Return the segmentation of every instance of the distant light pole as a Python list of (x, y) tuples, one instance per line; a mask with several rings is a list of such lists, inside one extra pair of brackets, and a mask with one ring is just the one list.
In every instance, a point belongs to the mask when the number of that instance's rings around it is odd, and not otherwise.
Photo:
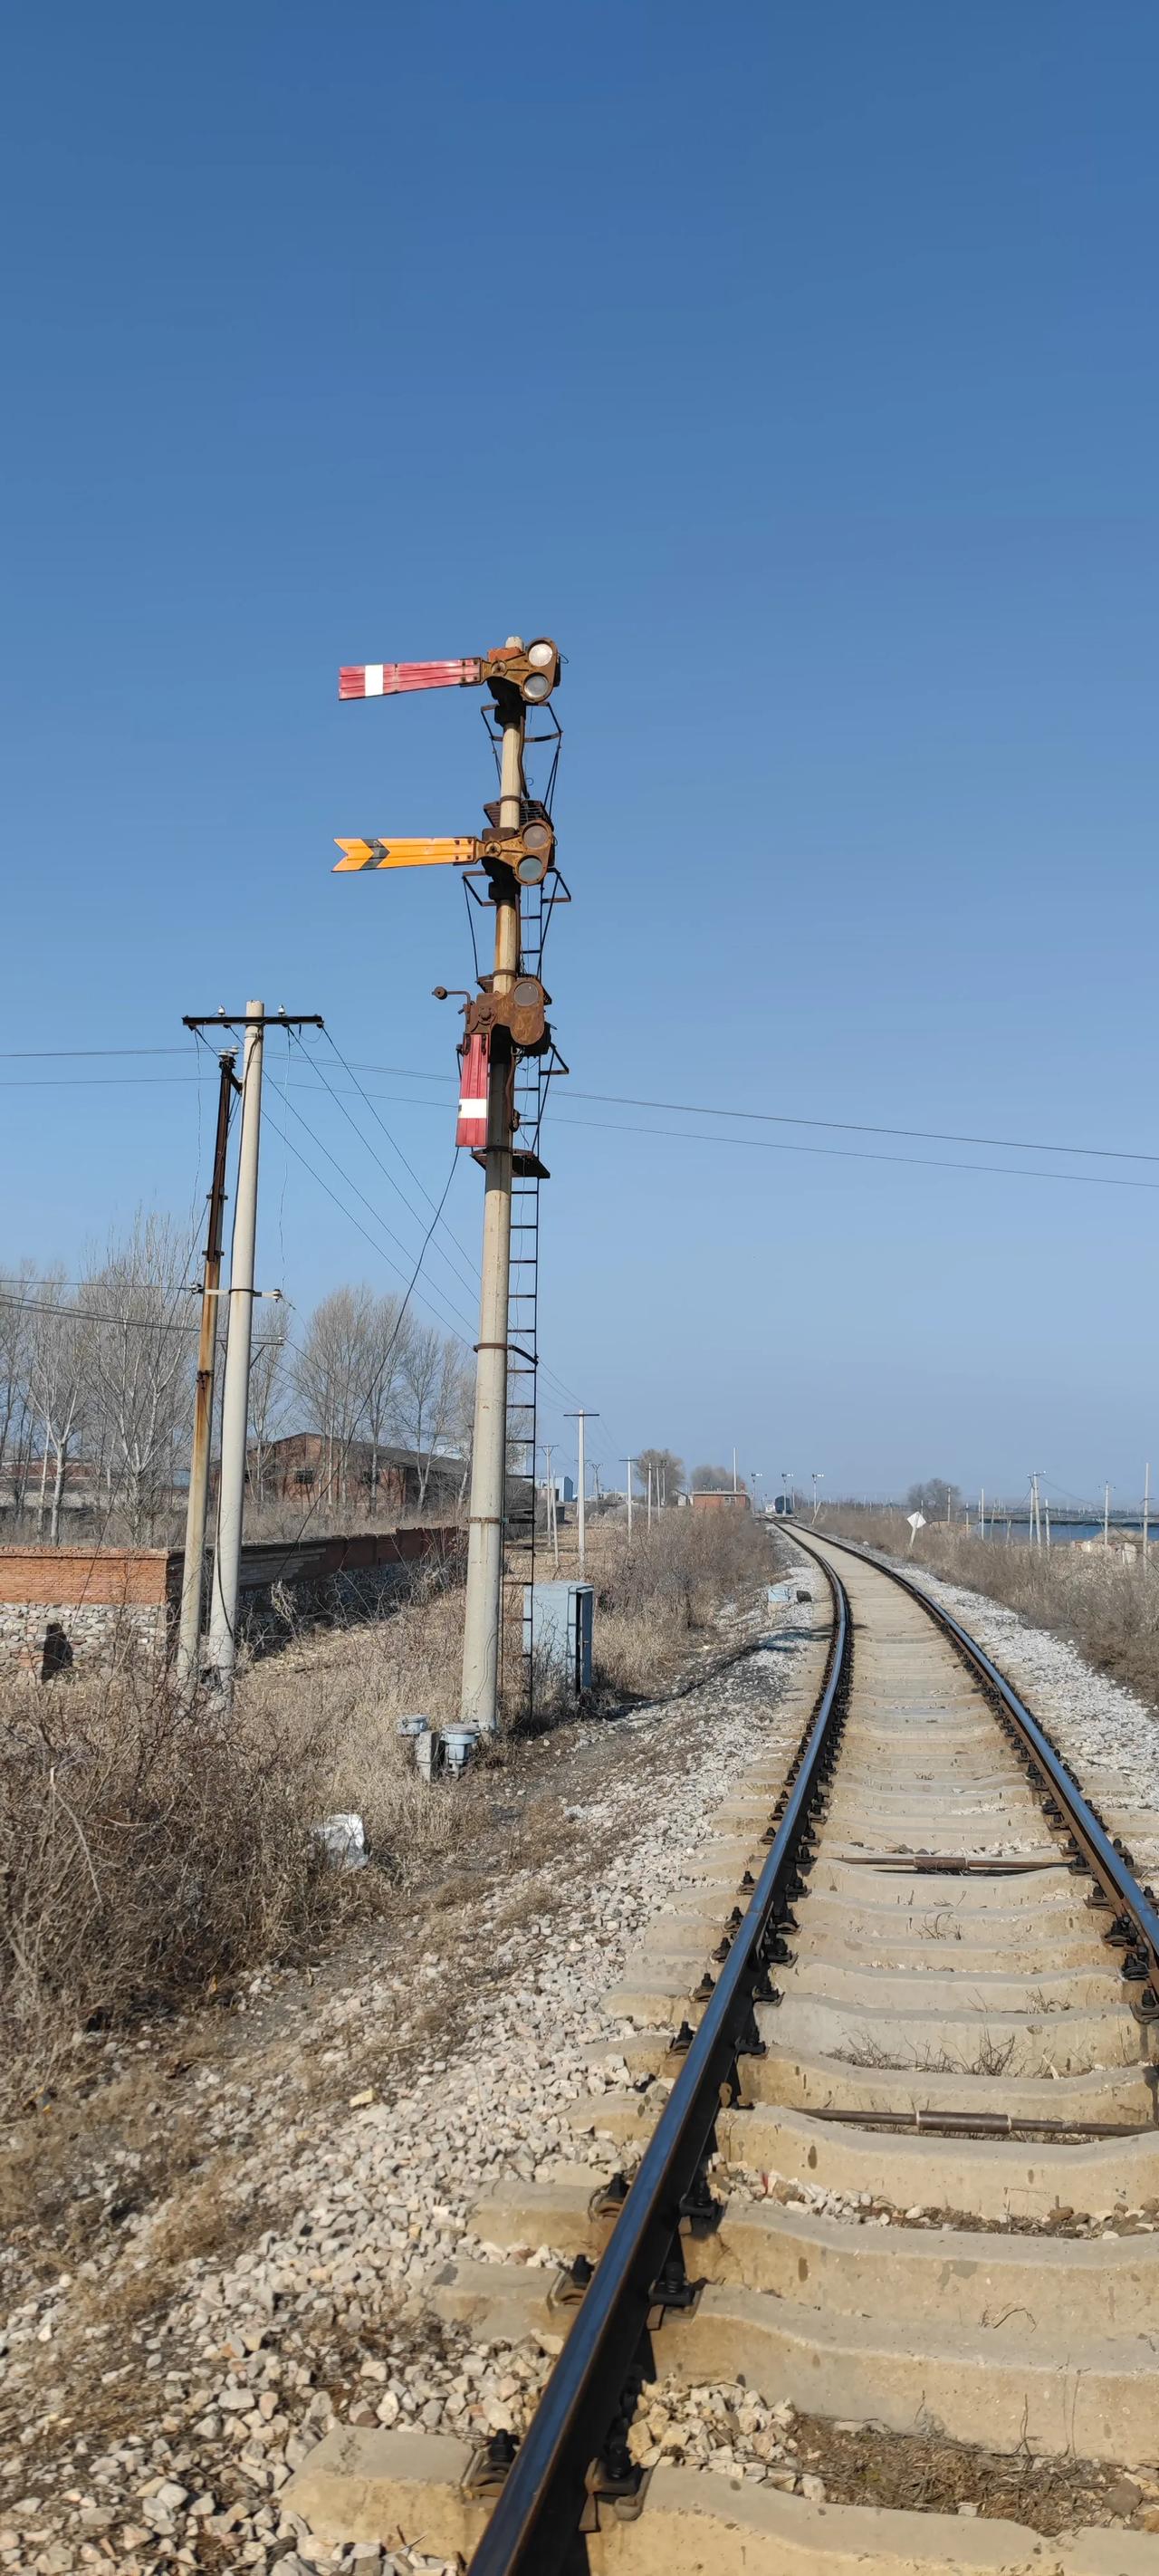
[(782, 1480), (784, 1495), (786, 1515), (792, 1517), (792, 1492), (791, 1471), (782, 1470)]
[(811, 1480), (813, 1488), (812, 1526), (816, 1523), (818, 1517), (820, 1502), (818, 1491), (819, 1484), (824, 1481), (824, 1471), (811, 1471)]
[(629, 1456), (621, 1462), (626, 1465), (627, 1475), (626, 1479), (627, 1491), (627, 1536), (629, 1549), (631, 1545), (632, 1529), (633, 1497), (632, 1491), (633, 1479), (634, 1459)]
[(1108, 1481), (1104, 1488), (1104, 1548), (1109, 1550), (1109, 1505), (1111, 1488)]

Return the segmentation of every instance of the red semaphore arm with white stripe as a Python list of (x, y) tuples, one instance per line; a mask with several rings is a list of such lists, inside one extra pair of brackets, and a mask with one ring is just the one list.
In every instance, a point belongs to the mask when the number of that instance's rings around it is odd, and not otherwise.
[(341, 700), (390, 695), (443, 687), (478, 685), (482, 678), (482, 657), (342, 667), (339, 672), (339, 696)]
[(460, 1093), (456, 1132), (456, 1146), (485, 1147), (487, 1142), (488, 1096), (490, 1052), (490, 1037), (483, 1032), (470, 1035), (459, 1050), (460, 1072)]

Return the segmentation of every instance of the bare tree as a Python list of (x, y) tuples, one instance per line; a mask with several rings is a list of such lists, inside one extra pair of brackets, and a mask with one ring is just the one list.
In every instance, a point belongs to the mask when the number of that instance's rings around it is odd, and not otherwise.
[(35, 1318), (31, 1310), (35, 1297), (35, 1265), (25, 1257), (0, 1288), (0, 1466), (9, 1470), (13, 1505), (20, 1510), (31, 1445), (34, 1415), (30, 1399), (30, 1370), (32, 1334)]
[(349, 1450), (365, 1424), (367, 1386), (372, 1373), (367, 1356), (376, 1301), (369, 1287), (344, 1287), (333, 1292), (315, 1308), (293, 1370), (294, 1390), (326, 1447), (322, 1484), (327, 1503), (346, 1502)]
[(53, 1467), (49, 1536), (51, 1544), (59, 1545), (61, 1513), (69, 1458), (79, 1437), (85, 1403), (91, 1399), (94, 1327), (85, 1311), (78, 1312), (76, 1298), (66, 1295), (62, 1281), (55, 1276), (42, 1283), (35, 1316), (30, 1365), (30, 1385), (37, 1417), (43, 1424), (43, 1446), (38, 1525), (42, 1531), (50, 1455)]
[(186, 1246), (171, 1219), (139, 1211), (131, 1233), (123, 1243), (111, 1242), (104, 1260), (90, 1272), (77, 1301), (102, 1319), (93, 1327), (91, 1375), (95, 1446), (108, 1465), (110, 1487), (121, 1487), (131, 1536), (136, 1542), (152, 1533), (159, 1510), (171, 1500), (178, 1447), (187, 1441), (191, 1413), (196, 1322), (186, 1293)]
[(414, 1329), (397, 1296), (390, 1293), (376, 1298), (368, 1316), (365, 1342), (366, 1380), (364, 1402), (364, 1427), (371, 1450), (369, 1477), (370, 1513), (377, 1516), (381, 1451), (396, 1415), (399, 1378), (406, 1341)]
[(658, 1501), (662, 1502), (674, 1499), (683, 1481), (684, 1471), (683, 1463), (676, 1454), (664, 1448), (648, 1448), (641, 1451), (635, 1462), (636, 1472), (646, 1490), (650, 1470), (653, 1491)]
[(289, 1309), (280, 1298), (264, 1310), (260, 1333), (253, 1343), (249, 1384), (249, 1413), (251, 1434), (250, 1473), (254, 1496), (259, 1508), (264, 1503), (264, 1479), (271, 1446), (284, 1416), (287, 1387), (286, 1348), (289, 1326)]
[(419, 1505), (421, 1509), (425, 1501), (435, 1454), (462, 1422), (466, 1376), (457, 1343), (433, 1327), (417, 1328), (405, 1340), (400, 1359), (395, 1419), (408, 1445), (415, 1451)]
[(691, 1488), (694, 1492), (701, 1491), (730, 1489), (732, 1484), (732, 1472), (731, 1468), (708, 1465), (699, 1465), (692, 1470)]
[(960, 1507), (961, 1495), (957, 1485), (942, 1478), (934, 1477), (912, 1484), (905, 1496), (906, 1510), (922, 1510), (928, 1515), (943, 1518)]

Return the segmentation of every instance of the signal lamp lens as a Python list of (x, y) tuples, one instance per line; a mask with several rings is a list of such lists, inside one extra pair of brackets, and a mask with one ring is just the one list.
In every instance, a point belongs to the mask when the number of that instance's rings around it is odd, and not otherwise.
[(516, 863), (515, 874), (518, 882), (523, 885), (534, 885), (540, 883), (546, 874), (547, 866), (546, 857), (527, 853)]
[(534, 670), (552, 672), (556, 659), (556, 648), (550, 639), (542, 638), (532, 642), (527, 649), (527, 660)]
[(551, 676), (533, 671), (524, 683), (522, 693), (525, 700), (534, 703), (542, 702), (550, 696), (552, 688)]
[(520, 1010), (533, 1009), (542, 1002), (541, 988), (537, 980), (529, 978), (519, 978), (512, 987), (511, 999), (514, 1006)]
[(551, 826), (547, 822), (539, 821), (525, 824), (522, 831), (522, 838), (526, 851), (537, 856), (546, 856), (550, 854), (554, 836)]

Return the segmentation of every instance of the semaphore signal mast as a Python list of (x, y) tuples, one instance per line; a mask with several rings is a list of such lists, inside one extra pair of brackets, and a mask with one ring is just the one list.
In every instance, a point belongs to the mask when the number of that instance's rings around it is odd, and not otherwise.
[(493, 968), (465, 1003), (456, 1143), (471, 1148), (485, 1172), (481, 1300), (474, 1415), (461, 1708), (462, 1723), (493, 1734), (498, 1722), (509, 1378), (512, 1359), (534, 1388), (535, 1353), (512, 1341), (511, 1245), (513, 1181), (545, 1178), (537, 1153), (516, 1147), (516, 1080), (522, 1061), (550, 1056), (553, 1037), (545, 1015), (550, 999), (538, 975), (524, 971), (521, 899), (524, 889), (541, 889), (556, 867), (554, 829), (545, 805), (528, 794), (525, 769), (527, 711), (547, 704), (560, 680), (560, 655), (552, 639), (509, 637), (505, 645), (480, 656), (454, 660), (349, 666), (339, 672), (339, 695), (343, 700), (400, 695), (426, 689), (477, 686), (490, 689), (499, 740), (499, 798), (486, 809), (490, 830), (484, 834), (420, 838), (386, 835), (340, 840), (335, 873), (363, 873), (437, 864), (482, 871), (495, 915)]

